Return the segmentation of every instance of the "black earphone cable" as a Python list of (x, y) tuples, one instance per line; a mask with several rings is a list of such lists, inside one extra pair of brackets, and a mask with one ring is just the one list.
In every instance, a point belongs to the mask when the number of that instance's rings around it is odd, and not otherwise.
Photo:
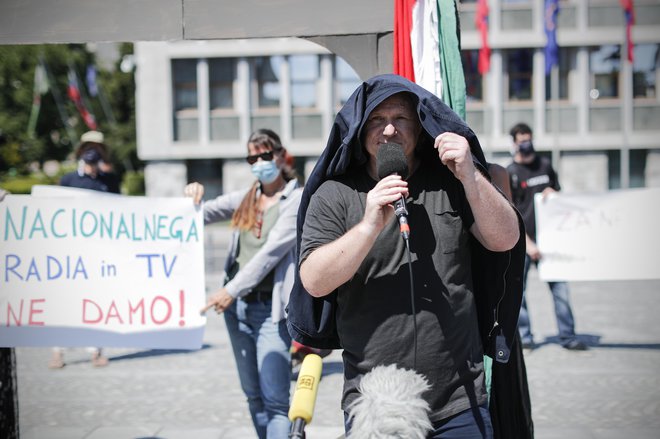
[(416, 313), (415, 300), (414, 287), (413, 276), (412, 261), (409, 243), (409, 239), (404, 236), (404, 240), (406, 247), (408, 258), (408, 262), (410, 285), (411, 309), (412, 313), (413, 323), (413, 370), (417, 369), (416, 368), (417, 350), (417, 330)]

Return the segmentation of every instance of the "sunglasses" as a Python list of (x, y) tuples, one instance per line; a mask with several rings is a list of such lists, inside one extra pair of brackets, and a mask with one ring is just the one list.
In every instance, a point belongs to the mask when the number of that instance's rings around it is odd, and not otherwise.
[(258, 159), (260, 158), (265, 161), (271, 161), (273, 158), (273, 150), (265, 152), (255, 155), (249, 155), (246, 157), (246, 161), (251, 165), (257, 162)]

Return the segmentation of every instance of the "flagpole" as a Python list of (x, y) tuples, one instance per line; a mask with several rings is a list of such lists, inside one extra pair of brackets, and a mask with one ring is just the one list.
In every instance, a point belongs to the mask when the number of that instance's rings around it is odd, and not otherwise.
[(559, 114), (559, 69), (558, 64), (554, 64), (551, 69), (550, 77), (551, 81), (551, 98), (553, 102), (552, 109), (553, 118), (552, 119), (553, 144), (552, 151), (552, 160), (553, 168), (559, 169), (560, 154), (559, 143), (559, 131), (560, 127)]
[(68, 121), (68, 116), (62, 102), (62, 98), (59, 92), (59, 90), (55, 81), (49, 70), (45, 61), (43, 61), (44, 69), (48, 78), (49, 83), (53, 85), (50, 89), (53, 95), (60, 118), (63, 124), (72, 145), (76, 143), (78, 139), (76, 133), (70, 125)]
[[(92, 106), (91, 106), (86, 92), (85, 87), (82, 87), (82, 83), (75, 67), (72, 63), (69, 63), (69, 68), (73, 73), (79, 91), (82, 104), (89, 114), (94, 121), (96, 121), (96, 118), (94, 114)], [(96, 128), (88, 127), (91, 129), (95, 129)], [(86, 124), (88, 123), (84, 121)]]
[(620, 155), (620, 178), (621, 188), (625, 189), (629, 188), (630, 184), (629, 172), (630, 168), (630, 158), (629, 131), (631, 127), (632, 101), (631, 95), (632, 89), (632, 63), (629, 62), (628, 44), (623, 43), (622, 46), (622, 51), (620, 59), (621, 67), (621, 72), (623, 76), (622, 100), (623, 104), (622, 130), (622, 143)]
[(98, 95), (101, 106), (104, 113), (111, 126), (114, 127), (116, 123), (112, 110), (99, 83), (98, 85)]
[(34, 139), (38, 117), (40, 111), (42, 96), (41, 84), (38, 82), (43, 81), (42, 75), (44, 74), (40, 59), (35, 67), (33, 91), (33, 101), (27, 130), (29, 138)]

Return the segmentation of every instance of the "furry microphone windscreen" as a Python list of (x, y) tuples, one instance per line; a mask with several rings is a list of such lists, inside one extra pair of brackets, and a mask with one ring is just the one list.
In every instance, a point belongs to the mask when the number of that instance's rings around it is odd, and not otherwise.
[(402, 145), (395, 143), (386, 143), (381, 144), (376, 154), (377, 173), (380, 180), (381, 179), (392, 174), (398, 174), (405, 180), (408, 176), (408, 164)]
[(422, 394), (430, 387), (425, 377), (411, 370), (400, 369), (393, 365), (387, 366), (378, 366), (373, 369), (362, 378), (359, 388), (361, 394), (348, 408), (349, 417), (352, 422), (351, 429), (347, 437), (355, 439), (425, 439), (428, 432), (433, 428), (428, 416), (430, 409), (428, 403), (422, 398)]

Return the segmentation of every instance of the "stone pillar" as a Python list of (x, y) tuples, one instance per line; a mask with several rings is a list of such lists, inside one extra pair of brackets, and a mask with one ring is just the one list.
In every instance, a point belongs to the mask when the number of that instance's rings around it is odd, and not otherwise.
[(187, 169), (184, 161), (151, 161), (146, 165), (144, 170), (146, 195), (157, 197), (179, 197), (183, 196), (183, 190), (187, 182)]

